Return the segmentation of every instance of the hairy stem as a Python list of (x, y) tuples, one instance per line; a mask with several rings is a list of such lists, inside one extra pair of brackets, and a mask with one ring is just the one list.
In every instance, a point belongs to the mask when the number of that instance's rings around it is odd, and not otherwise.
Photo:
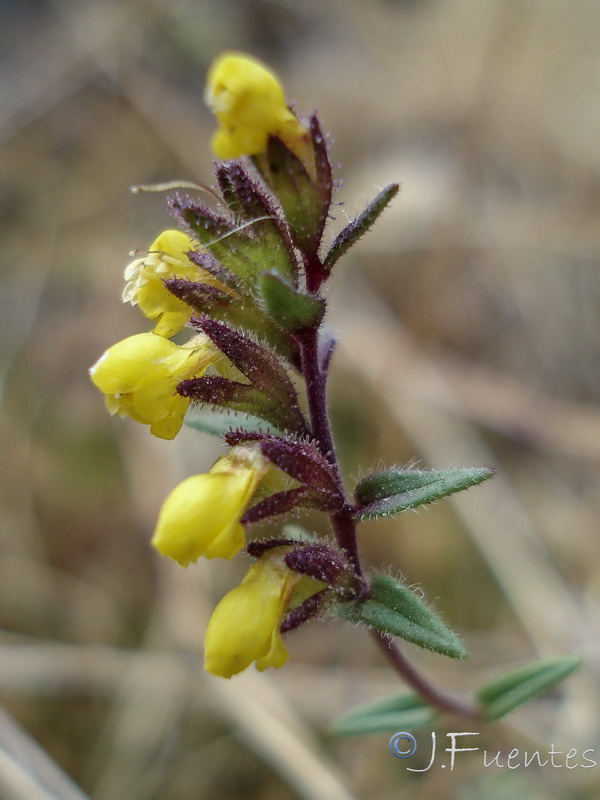
[(391, 636), (376, 630), (370, 630), (371, 635), (397, 673), (430, 705), (446, 712), (455, 713), (467, 717), (475, 719), (480, 717), (480, 711), (476, 706), (445, 694), (430, 684), (406, 658)]
[[(327, 371), (321, 368), (318, 352), (318, 329), (311, 329), (304, 334), (301, 344), (302, 368), (306, 386), (308, 404), (313, 436), (318, 442), (322, 455), (327, 458), (333, 469), (340, 494), (345, 496), (343, 482), (334, 444), (328, 410), (326, 391), (327, 387)], [(363, 575), (357, 546), (356, 525), (351, 504), (346, 503), (342, 510), (331, 515), (331, 522), (338, 545), (345, 550), (353, 565), (358, 576)]]

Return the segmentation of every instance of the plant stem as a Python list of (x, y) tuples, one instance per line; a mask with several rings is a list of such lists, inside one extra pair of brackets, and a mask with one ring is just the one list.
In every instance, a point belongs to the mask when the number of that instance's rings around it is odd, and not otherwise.
[[(327, 371), (321, 368), (318, 350), (318, 329), (312, 329), (305, 332), (301, 342), (302, 369), (305, 380), (310, 417), (313, 435), (317, 441), (322, 454), (331, 463), (340, 495), (345, 496), (345, 491), (334, 444), (328, 410), (326, 391), (327, 387)], [(357, 546), (356, 523), (353, 514), (353, 506), (347, 501), (341, 510), (331, 515), (331, 522), (338, 545), (346, 551), (358, 576), (363, 575)]]
[(457, 714), (474, 719), (480, 718), (480, 711), (476, 706), (445, 694), (430, 684), (406, 658), (391, 636), (376, 630), (370, 630), (371, 635), (397, 673), (401, 675), (408, 684), (430, 705), (443, 711)]

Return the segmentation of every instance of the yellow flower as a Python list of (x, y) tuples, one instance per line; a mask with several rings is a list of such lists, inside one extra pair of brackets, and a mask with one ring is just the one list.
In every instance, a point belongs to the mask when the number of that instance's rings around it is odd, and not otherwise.
[(238, 446), (214, 464), (209, 473), (191, 476), (176, 487), (166, 499), (160, 512), (152, 544), (162, 554), (174, 559), (184, 566), (204, 555), (208, 558), (220, 557), (230, 559), (245, 545), (245, 532), (240, 520), (259, 484), (269, 469), (269, 464), (255, 447)]
[(150, 425), (150, 432), (159, 438), (173, 439), (181, 428), (190, 400), (177, 394), (176, 387), (184, 379), (201, 376), (210, 364), (223, 355), (204, 334), (194, 338), (184, 346), (179, 346), (167, 339), (152, 333), (143, 333), (126, 338), (108, 349), (90, 370), (91, 380), (106, 396), (106, 404), (111, 415), (115, 413), (122, 417), (128, 416), (141, 423)]
[(224, 596), (215, 609), (208, 623), (205, 639), (205, 669), (216, 675), (228, 678), (242, 671), (255, 661), (258, 669), (262, 671), (269, 667), (281, 668), (289, 658), (279, 628), (296, 584), (301, 580), (301, 576), (286, 566), (281, 555), (272, 551), (250, 568), (240, 585)]
[(306, 160), (308, 141), (308, 132), (286, 105), (283, 90), (276, 76), (260, 61), (242, 53), (228, 52), (222, 54), (214, 61), (208, 74), (205, 98), (207, 104), (215, 114), (221, 126), (212, 139), (212, 150), (219, 159), (233, 159), (245, 155), (255, 155), (265, 151), (268, 135), (278, 136), (301, 160)]
[(168, 278), (181, 278), (209, 284), (224, 289), (223, 285), (209, 273), (191, 262), (185, 253), (195, 249), (196, 245), (192, 239), (181, 231), (167, 230), (160, 234), (151, 245), (146, 255), (132, 262), (126, 267), (124, 275), (126, 283), (122, 296), (123, 301), (137, 306), (148, 319), (157, 320), (153, 333), (169, 338), (180, 331), (189, 321), (192, 314), (191, 308), (170, 293), (163, 281)]

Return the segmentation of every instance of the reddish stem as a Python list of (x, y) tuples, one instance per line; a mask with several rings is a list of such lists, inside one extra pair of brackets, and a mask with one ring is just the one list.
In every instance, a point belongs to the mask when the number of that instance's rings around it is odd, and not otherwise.
[(476, 706), (447, 695), (443, 693), (429, 683), (406, 658), (391, 636), (376, 630), (370, 630), (371, 635), (397, 673), (401, 675), (408, 684), (431, 705), (443, 711), (457, 714), (475, 719), (480, 717), (480, 711)]

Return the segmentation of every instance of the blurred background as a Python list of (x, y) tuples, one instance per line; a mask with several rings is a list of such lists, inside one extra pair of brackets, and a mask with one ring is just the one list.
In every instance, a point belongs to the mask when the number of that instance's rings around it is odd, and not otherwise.
[[(85, 0), (0, 0), (0, 213), (2, 221), (0, 320), (0, 617), (0, 695), (6, 711), (95, 800), (204, 800), (476, 798), (596, 798), (600, 768), (484, 768), (480, 752), (461, 755), (454, 769), (411, 773), (389, 754), (386, 734), (336, 742), (326, 731), (331, 719), (348, 707), (401, 689), (364, 632), (335, 622), (308, 625), (288, 637), (290, 663), (279, 672), (248, 672), (228, 682), (205, 675), (201, 665), (203, 631), (212, 606), (245, 572), (246, 558), (182, 568), (158, 559), (148, 544), (160, 502), (183, 477), (207, 469), (220, 451), (218, 442), (187, 429), (173, 443), (153, 439), (145, 427), (109, 417), (86, 371), (109, 345), (150, 325), (119, 298), (130, 250), (145, 248), (170, 222), (161, 194), (130, 195), (129, 186), (181, 178), (211, 183), (209, 140), (215, 123), (201, 102), (206, 67), (223, 48), (246, 50), (273, 65), (299, 111), (319, 110), (343, 184), (329, 238), (385, 184), (398, 180), (402, 192), (375, 228), (338, 266), (330, 290), (330, 323), (341, 339), (333, 363), (331, 402), (349, 487), (370, 468), (416, 461), (425, 466), (490, 465), (499, 471), (492, 482), (415, 514), (362, 526), (361, 541), (366, 563), (418, 586), (466, 641), (472, 657), (459, 665), (410, 647), (410, 656), (433, 681), (464, 695), (502, 670), (546, 654), (581, 653), (585, 667), (557, 690), (499, 722), (482, 727), (477, 745), (494, 752), (593, 749), (600, 764), (600, 475), (600, 225), (600, 6), (592, 0), (552, 3), (536, 0)], [(19, 796), (9, 759), (0, 760), (0, 788), (8, 797), (46, 798), (33, 786)], [(3, 748), (18, 749), (20, 735), (5, 722)], [(460, 719), (437, 725), (437, 734), (471, 729)], [(418, 732), (426, 767), (430, 731)], [(64, 779), (57, 777), (56, 798), (70, 799)], [(304, 525), (325, 533), (321, 518), (306, 516)]]

